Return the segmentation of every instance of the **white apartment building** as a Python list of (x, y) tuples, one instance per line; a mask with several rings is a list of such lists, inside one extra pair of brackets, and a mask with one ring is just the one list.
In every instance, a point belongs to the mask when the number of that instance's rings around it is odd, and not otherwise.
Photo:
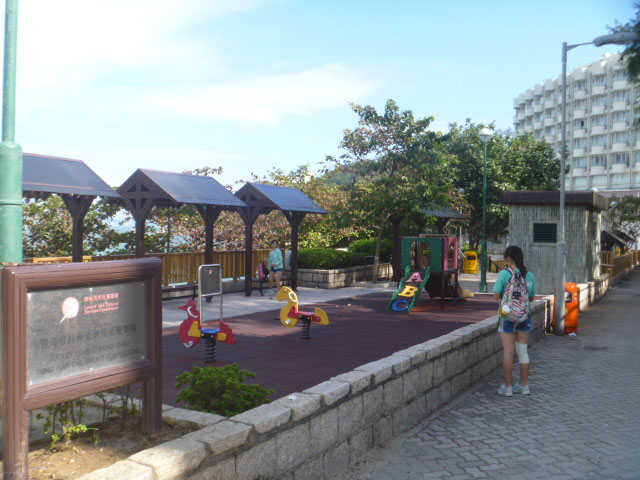
[[(567, 73), (567, 97), (566, 136), (569, 171), (566, 178), (566, 189), (571, 190), (583, 190), (596, 189), (607, 196), (640, 195), (640, 129), (634, 129), (635, 109), (640, 106), (640, 86), (629, 81), (623, 63), (619, 61), (620, 54), (604, 54), (601, 59)], [(562, 99), (562, 82), (560, 76), (537, 85), (518, 96), (514, 101), (515, 114), (514, 121), (516, 133), (531, 133), (536, 139), (545, 140), (553, 146), (559, 155), (561, 148)]]

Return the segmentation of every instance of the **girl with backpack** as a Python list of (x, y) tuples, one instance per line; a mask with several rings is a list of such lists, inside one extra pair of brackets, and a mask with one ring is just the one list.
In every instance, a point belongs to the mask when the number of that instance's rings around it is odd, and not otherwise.
[[(498, 394), (510, 397), (514, 392), (528, 395), (530, 391), (528, 380), (530, 365), (527, 350), (529, 334), (532, 330), (530, 310), (530, 302), (534, 299), (536, 292), (536, 280), (532, 272), (528, 271), (523, 262), (523, 252), (518, 246), (509, 246), (504, 253), (506, 268), (499, 273), (494, 288), (494, 299), (500, 301), (498, 330), (500, 335), (504, 351), (503, 358), (504, 382), (498, 390)], [(514, 353), (518, 356), (520, 367), (520, 380), (517, 385), (513, 385), (513, 359)]]

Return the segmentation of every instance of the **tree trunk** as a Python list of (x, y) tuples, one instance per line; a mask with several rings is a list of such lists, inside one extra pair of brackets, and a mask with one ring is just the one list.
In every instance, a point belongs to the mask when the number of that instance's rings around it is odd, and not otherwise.
[(400, 234), (400, 226), (402, 221), (405, 217), (392, 217), (391, 221), (393, 228), (393, 256), (392, 260), (393, 274), (392, 279), (397, 282), (400, 281), (402, 275), (400, 271), (400, 259), (401, 255)]
[(372, 282), (376, 283), (378, 279), (378, 273), (379, 259), (381, 247), (381, 243), (383, 234), (384, 227), (386, 220), (384, 213), (380, 213), (380, 221), (374, 257), (373, 273), (372, 278)]

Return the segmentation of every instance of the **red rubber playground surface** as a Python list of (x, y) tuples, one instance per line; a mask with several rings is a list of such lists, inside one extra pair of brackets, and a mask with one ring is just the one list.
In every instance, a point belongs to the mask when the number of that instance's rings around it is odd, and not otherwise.
[[(311, 324), (311, 339), (301, 340), (301, 322), (294, 328), (286, 328), (279, 320), (279, 309), (225, 319), (237, 337), (237, 346), (217, 342), (217, 361), (211, 365), (223, 366), (234, 362), (258, 376), (252, 381), (276, 390), (273, 400), (294, 392), (300, 392), (332, 377), (349, 371), (363, 364), (380, 359), (398, 351), (443, 335), (468, 324), (480, 321), (496, 313), (497, 304), (490, 295), (482, 295), (456, 303), (446, 300), (442, 311), (439, 299), (432, 300), (424, 293), (410, 315), (390, 313), (385, 310), (392, 295), (388, 292), (337, 300), (329, 303), (305, 304), (301, 298), (300, 309), (312, 311), (315, 306), (324, 309), (329, 317), (331, 324), (327, 326)], [(204, 366), (205, 344), (202, 340), (197, 347), (188, 349), (182, 345), (176, 327), (163, 330), (163, 403), (176, 406), (176, 376), (196, 365)], [(217, 327), (217, 322), (205, 323), (203, 327)]]

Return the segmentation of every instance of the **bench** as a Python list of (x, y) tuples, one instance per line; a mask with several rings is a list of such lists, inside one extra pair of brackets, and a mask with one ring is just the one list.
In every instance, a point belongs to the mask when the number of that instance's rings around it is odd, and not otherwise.
[[(264, 297), (263, 289), (266, 285), (268, 289), (269, 281), (269, 277), (265, 277), (264, 279), (256, 278), (252, 278), (253, 288), (260, 290), (260, 295)], [(285, 283), (291, 286), (291, 282), (292, 278), (290, 275), (282, 275), (280, 279), (281, 286), (285, 286)], [(275, 285), (275, 280), (274, 283)]]
[(172, 295), (168, 296), (167, 298), (177, 298), (181, 297), (190, 296), (193, 300), (197, 296), (198, 290), (198, 283), (193, 283), (186, 282), (182, 283), (173, 284), (166, 286), (162, 287), (163, 300), (166, 293), (179, 292), (183, 292), (186, 294)]

